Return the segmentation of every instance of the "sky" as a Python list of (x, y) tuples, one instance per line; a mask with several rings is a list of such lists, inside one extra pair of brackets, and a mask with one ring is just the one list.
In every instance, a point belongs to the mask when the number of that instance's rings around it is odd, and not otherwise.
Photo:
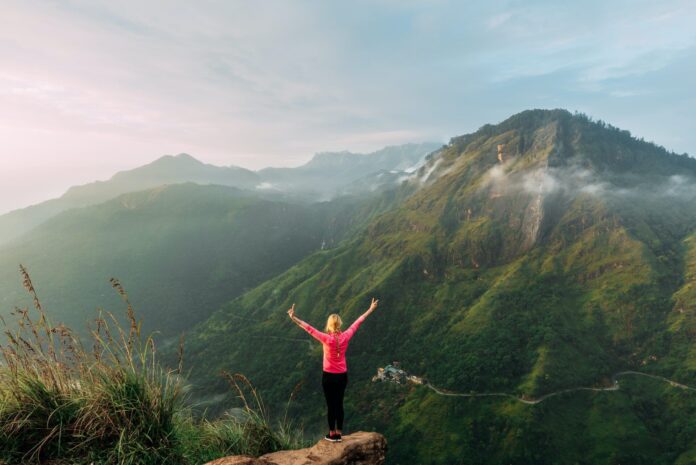
[(443, 142), (528, 108), (561, 108), (584, 112), (676, 152), (696, 155), (696, 26), (695, 0), (577, 0), (475, 1), (403, 0), (343, 1), (323, 0), (205, 1), (58, 1), (4, 0), (0, 8), (0, 213), (61, 195), (69, 186), (109, 178), (114, 172), (142, 165), (166, 154), (188, 153), (205, 162), (251, 168), (302, 165), (316, 152), (345, 150), (368, 152), (388, 145), (425, 141)]

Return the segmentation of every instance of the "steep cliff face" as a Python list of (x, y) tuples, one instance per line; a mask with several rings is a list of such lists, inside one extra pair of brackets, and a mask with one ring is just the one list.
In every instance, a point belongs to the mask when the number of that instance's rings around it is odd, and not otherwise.
[(507, 263), (534, 247), (558, 218), (556, 211), (566, 203), (571, 202), (577, 193), (565, 190), (565, 179), (558, 179), (572, 169), (572, 155), (563, 142), (565, 127), (561, 120), (553, 118), (539, 122), (539, 126), (510, 128), (492, 132), (486, 129), (466, 137), (455, 139), (444, 149), (433, 154), (427, 162), (408, 182), (420, 186), (420, 190), (391, 215), (386, 215), (370, 227), (375, 236), (382, 231), (408, 230), (417, 234), (403, 236), (404, 240), (419, 241), (426, 237), (436, 238), (450, 244), (445, 254), (458, 264), (471, 263), (476, 267)]

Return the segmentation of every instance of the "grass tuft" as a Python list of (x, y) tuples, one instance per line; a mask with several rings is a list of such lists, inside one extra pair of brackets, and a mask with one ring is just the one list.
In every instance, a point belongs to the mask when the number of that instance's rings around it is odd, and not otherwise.
[(143, 465), (168, 464), (198, 464), (224, 456), (237, 454), (258, 455), (278, 450), (306, 446), (300, 430), (292, 426), (286, 416), (274, 426), (259, 394), (244, 375), (225, 375), (239, 394), (243, 406), (239, 415), (228, 415), (217, 420), (195, 419), (183, 396), (184, 387), (180, 375), (183, 358), (183, 338), (180, 343), (178, 368), (173, 371), (164, 370), (157, 362), (155, 344), (152, 336), (142, 337), (141, 327), (125, 290), (117, 279), (111, 279), (111, 284), (125, 302), (127, 327), (123, 327), (112, 313), (100, 311), (90, 330), (90, 343), (86, 346), (68, 327), (52, 325), (42, 306), (27, 270), (20, 266), (23, 285), (32, 298), (33, 308), (16, 308), (12, 313), (16, 323), (10, 327), (4, 320), (6, 343), (1, 346), (0, 381), (0, 463), (47, 463)]

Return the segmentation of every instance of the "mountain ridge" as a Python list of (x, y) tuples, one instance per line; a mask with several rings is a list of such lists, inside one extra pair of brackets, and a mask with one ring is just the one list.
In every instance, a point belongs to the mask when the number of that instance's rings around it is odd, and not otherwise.
[[(326, 200), (342, 193), (339, 189), (341, 185), (351, 183), (352, 177), (345, 178), (338, 169), (327, 172), (332, 166), (325, 166), (323, 172), (319, 169), (316, 174), (321, 180), (324, 191), (316, 193), (311, 190), (313, 186), (312, 180), (300, 179), (303, 167), (280, 169), (284, 176), (294, 181), (286, 187), (287, 192), (272, 185), (257, 172), (234, 166), (217, 166), (204, 163), (188, 154), (183, 153), (176, 155), (165, 155), (147, 164), (132, 169), (118, 172), (106, 181), (98, 181), (69, 188), (61, 197), (0, 215), (0, 245), (27, 232), (55, 214), (73, 208), (97, 204), (122, 194), (167, 184), (186, 182), (196, 182), (200, 184), (212, 184), (229, 185), (245, 189), (257, 189), (260, 193), (277, 197), (284, 194), (302, 201), (308, 201), (317, 196), (321, 200)], [(421, 158), (426, 154), (418, 152), (418, 144), (407, 144), (403, 146), (388, 147), (374, 153), (378, 154), (390, 150), (401, 150), (401, 157), (415, 156)], [(368, 175), (372, 170), (363, 163), (355, 169), (361, 175)], [(390, 161), (394, 165), (398, 160), (398, 154)], [(295, 194), (291, 189), (301, 189)], [(355, 162), (356, 157), (349, 157)]]
[(110, 291), (109, 278), (115, 276), (120, 278), (141, 310), (146, 330), (158, 330), (167, 337), (199, 320), (222, 302), (267, 279), (321, 246), (323, 240), (331, 244), (331, 232), (321, 214), (302, 206), (261, 199), (252, 192), (228, 186), (185, 183), (160, 186), (142, 191), (127, 193), (100, 204), (71, 209), (57, 214), (16, 242), (0, 246), (0, 315), (24, 301), (25, 294), (17, 277), (17, 268), (20, 263), (29, 269), (44, 299), (51, 302), (51, 318), (83, 333), (86, 329), (84, 323), (97, 316), (96, 309), (119, 307), (118, 295)]

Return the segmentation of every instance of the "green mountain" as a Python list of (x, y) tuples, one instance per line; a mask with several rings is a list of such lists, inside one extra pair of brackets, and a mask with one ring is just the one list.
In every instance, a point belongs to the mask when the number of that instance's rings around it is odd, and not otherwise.
[(122, 195), (105, 203), (66, 211), (43, 223), (22, 238), (0, 248), (0, 317), (15, 307), (29, 303), (26, 292), (22, 289), (18, 268), (20, 263), (28, 267), (54, 322), (62, 322), (77, 329), (85, 329), (85, 322), (96, 316), (96, 308), (100, 306), (122, 315), (120, 298), (110, 286), (109, 277), (118, 277), (125, 287), (147, 330), (156, 330), (166, 337), (175, 336), (206, 318), (222, 304), (278, 274), (316, 250), (332, 248), (366, 224), (370, 218), (388, 209), (409, 193), (409, 187), (381, 194), (339, 198), (309, 205), (264, 199), (257, 192), (226, 186), (187, 184), (165, 186)]
[[(203, 185), (213, 184), (238, 187), (244, 189), (256, 189), (259, 194), (274, 200), (301, 200), (305, 201), (328, 200), (337, 196), (359, 194), (363, 192), (362, 186), (351, 187), (351, 182), (381, 170), (399, 170), (406, 169), (422, 160), (426, 154), (437, 148), (437, 144), (423, 143), (390, 147), (365, 155), (346, 152), (318, 154), (306, 164), (296, 168), (269, 168), (256, 172), (234, 166), (222, 167), (203, 163), (187, 154), (167, 155), (141, 167), (117, 173), (106, 181), (99, 181), (70, 188), (62, 197), (0, 215), (0, 246), (22, 236), (55, 215), (70, 209), (99, 204), (123, 194), (152, 188), (167, 184), (191, 182)], [(393, 187), (392, 183), (385, 183), (386, 179), (379, 184)]]
[(222, 303), (284, 270), (309, 253), (334, 242), (337, 234), (342, 234), (326, 215), (324, 209), (264, 200), (249, 192), (230, 187), (181, 184), (127, 194), (102, 204), (63, 212), (40, 226), (19, 241), (0, 249), (0, 306), (4, 312), (26, 300), (26, 294), (21, 288), (18, 270), (20, 262), (28, 267), (52, 318), (78, 328), (84, 328), (84, 322), (96, 315), (97, 305), (120, 313), (119, 297), (110, 286), (108, 279), (113, 276), (120, 278), (148, 328), (172, 335), (205, 318)]
[(505, 397), (462, 398), (443, 395), (421, 386), (371, 383), (375, 369), (397, 359), (405, 370), (423, 377), (443, 392), (503, 392), (529, 399), (577, 387), (611, 387), (615, 373), (628, 370), (663, 376), (696, 386), (696, 160), (673, 154), (609, 125), (561, 110), (532, 110), (452, 140), (403, 183), (413, 193), (395, 207), (373, 218), (359, 233), (335, 248), (313, 253), (283, 273), (226, 304), (188, 336), (186, 359), (197, 400), (223, 409), (235, 403), (219, 371), (244, 372), (260, 390), (268, 403), (281, 412), (290, 393), (302, 382), (290, 411), (312, 432), (322, 432), (324, 404), (320, 386), (321, 349), (288, 320), (285, 310), (295, 301), (299, 317), (320, 328), (329, 313), (339, 311), (348, 323), (364, 311), (372, 295), (380, 298), (380, 308), (364, 324), (351, 343), (346, 430), (373, 429), (385, 433), (390, 443), (389, 461), (395, 464), (687, 464), (696, 461), (696, 394), (657, 379), (637, 376), (621, 378), (619, 390), (600, 392), (585, 390), (561, 393), (533, 406)]
[(174, 156), (166, 155), (146, 165), (130, 170), (117, 173), (107, 181), (99, 181), (84, 185), (70, 188), (62, 198), (70, 201), (94, 204), (103, 202), (124, 193), (138, 191), (167, 184), (173, 184), (189, 182), (201, 184), (212, 184), (232, 186), (240, 188), (253, 188), (259, 181), (258, 176), (252, 171), (242, 168), (232, 166), (222, 167), (203, 163), (188, 154), (181, 154)]
[(126, 193), (152, 188), (163, 185), (190, 182), (202, 184), (215, 184), (235, 186), (241, 188), (250, 188), (258, 184), (258, 176), (253, 172), (239, 167), (219, 167), (203, 163), (186, 154), (180, 154), (175, 156), (166, 155), (146, 165), (134, 169), (117, 173), (107, 181), (99, 181), (84, 185), (71, 187), (63, 196), (0, 216), (0, 244), (6, 243), (21, 236), (55, 215), (69, 209), (98, 204)]

